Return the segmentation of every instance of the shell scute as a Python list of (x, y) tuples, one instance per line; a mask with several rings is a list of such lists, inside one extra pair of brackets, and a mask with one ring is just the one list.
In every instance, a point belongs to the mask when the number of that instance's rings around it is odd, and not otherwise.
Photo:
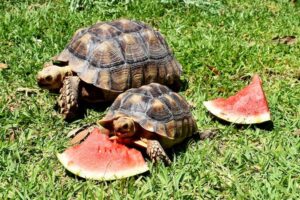
[(114, 21), (109, 24), (117, 28), (121, 31), (126, 33), (129, 32), (134, 32), (138, 31), (144, 27), (140, 25), (142, 24), (126, 19), (119, 19), (121, 20)]
[(111, 79), (110, 70), (106, 69), (101, 69), (98, 71), (97, 80), (95, 80), (97, 86), (98, 84), (100, 88), (110, 90), (111, 88)]
[(187, 102), (186, 101), (182, 101), (182, 97), (179, 94), (175, 93), (171, 93), (170, 95), (173, 100), (178, 104), (176, 105), (179, 105), (183, 113), (187, 114), (191, 113), (189, 112), (190, 108)]
[(181, 108), (179, 103), (175, 100), (168, 94), (164, 94), (161, 98), (165, 103), (169, 109), (170, 109), (176, 119), (177, 116), (181, 117), (180, 116), (182, 113), (182, 108)]
[(154, 124), (149, 120), (145, 118), (142, 118), (139, 122), (139, 123), (141, 126), (142, 127), (146, 130), (150, 131), (151, 132), (155, 132), (154, 128), (156, 128), (152, 125)]
[(169, 138), (176, 138), (176, 122), (173, 120), (170, 121), (165, 124), (166, 128), (166, 133)]
[(89, 27), (89, 32), (97, 36), (100, 40), (104, 40), (107, 39), (112, 38), (121, 34), (122, 32), (115, 27), (107, 23), (98, 23), (96, 24), (90, 28)]
[(69, 51), (76, 55), (76, 56), (80, 58), (85, 59), (86, 55), (90, 54), (89, 53), (90, 47), (92, 46), (92, 42), (91, 37), (93, 37), (89, 34), (84, 34), (83, 36), (78, 39), (73, 41), (69, 46)]
[(146, 96), (144, 96), (137, 94), (135, 94), (131, 96), (130, 99), (126, 100), (132, 105), (131, 110), (134, 110), (134, 112), (138, 112), (143, 114), (144, 116), (144, 114), (147, 110), (148, 104), (148, 102), (150, 98)]
[(172, 55), (174, 53), (172, 51), (166, 42), (163, 36), (157, 31), (155, 31), (157, 37), (165, 48), (166, 48), (168, 52)]
[(183, 128), (183, 120), (180, 120), (176, 121), (176, 137), (181, 137), (183, 134), (184, 133)]
[(164, 123), (155, 123), (155, 128), (154, 129), (156, 133), (161, 133), (162, 135), (166, 137), (167, 135), (167, 131)]
[(111, 69), (111, 89), (114, 90), (118, 91), (119, 90), (127, 90), (125, 89), (129, 87), (128, 85), (130, 80), (130, 75), (131, 71), (129, 66), (127, 65), (123, 66), (121, 66)]
[(147, 64), (149, 65), (145, 65), (144, 70), (144, 80), (145, 84), (148, 84), (153, 82), (157, 82), (157, 78), (158, 70), (156, 64), (156, 62), (154, 61), (152, 61)]
[(78, 75), (82, 77), (82, 79), (84, 79), (86, 83), (92, 84), (96, 81), (97, 77), (98, 76), (94, 76), (97, 75), (98, 71), (97, 69), (89, 66), (90, 65), (84, 65), (86, 66), (81, 68), (82, 71), (78, 72)]
[(164, 86), (156, 84), (149, 84), (152, 86), (148, 88), (150, 89), (147, 90), (150, 95), (155, 98), (156, 98), (162, 95), (163, 93), (163, 91), (162, 91), (164, 87)]
[(141, 34), (145, 42), (145, 44), (146, 48), (149, 53), (151, 59), (155, 59), (155, 60), (166, 57), (170, 53), (167, 48), (166, 48), (158, 37), (157, 34), (159, 34), (159, 33), (148, 29), (144, 31)]
[(76, 31), (75, 32), (73, 35), (72, 40), (71, 38), (70, 44), (74, 43), (76, 41), (81, 37), (87, 32), (88, 32), (88, 29), (86, 28), (81, 28)]
[(134, 89), (134, 93), (137, 93), (143, 96), (149, 97), (151, 98), (153, 97), (151, 93), (150, 94), (150, 90), (153, 88), (148, 86), (149, 85), (144, 85), (144, 86), (137, 88)]
[(108, 68), (112, 66), (120, 65), (124, 63), (124, 59), (122, 54), (119, 48), (118, 49), (118, 44), (113, 40), (107, 40), (103, 42), (96, 44), (92, 53), (90, 60), (91, 60), (91, 64), (97, 67), (98, 68)]
[(143, 46), (143, 42), (141, 39), (141, 38), (138, 33), (125, 33), (121, 35), (120, 36), (118, 39), (120, 43), (121, 48), (123, 49), (124, 53), (125, 62), (130, 64), (144, 61), (148, 59), (148, 51), (147, 53)]
[(143, 85), (144, 83), (144, 78), (143, 65), (132, 65), (131, 70), (131, 74), (130, 78), (131, 82), (131, 87), (133, 88), (137, 88)]
[(167, 121), (172, 115), (172, 114), (168, 108), (167, 108), (163, 102), (158, 99), (154, 98), (156, 99), (152, 99), (150, 103), (151, 105), (146, 113), (147, 115), (152, 117), (155, 120), (163, 122)]
[(189, 133), (190, 132), (189, 127), (189, 120), (186, 118), (183, 119), (182, 128), (182, 133)]

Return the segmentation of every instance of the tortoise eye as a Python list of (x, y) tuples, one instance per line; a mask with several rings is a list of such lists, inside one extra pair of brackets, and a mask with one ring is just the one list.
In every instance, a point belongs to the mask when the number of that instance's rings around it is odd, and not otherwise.
[(128, 124), (126, 122), (123, 126), (123, 129), (127, 129), (128, 128)]
[(49, 75), (45, 78), (47, 82), (48, 81), (51, 81), (52, 79), (53, 78)]

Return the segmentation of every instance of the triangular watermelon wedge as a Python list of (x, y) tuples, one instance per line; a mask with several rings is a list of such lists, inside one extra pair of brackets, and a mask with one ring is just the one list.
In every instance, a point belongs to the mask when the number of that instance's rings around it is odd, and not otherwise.
[(268, 105), (262, 86), (262, 82), (259, 75), (254, 75), (251, 83), (243, 89), (232, 96), (226, 99), (222, 98), (218, 98), (210, 101), (203, 102), (204, 106), (214, 115), (226, 121), (239, 124), (256, 124), (265, 122), (271, 120), (270, 109), (269, 111)]
[(95, 128), (82, 143), (68, 148), (62, 154), (56, 154), (59, 160), (67, 170), (80, 177), (88, 179), (101, 180), (111, 180), (123, 178), (136, 175), (144, 172), (148, 171), (147, 165), (142, 155), (137, 149), (129, 148), (122, 144), (120, 144), (115, 141), (110, 140), (108, 136), (104, 134), (102, 134), (98, 128)]

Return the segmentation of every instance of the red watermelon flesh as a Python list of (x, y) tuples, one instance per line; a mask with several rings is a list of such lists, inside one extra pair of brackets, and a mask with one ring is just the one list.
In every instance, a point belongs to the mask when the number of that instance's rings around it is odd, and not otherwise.
[(262, 86), (262, 82), (259, 75), (254, 75), (251, 83), (243, 89), (227, 99), (223, 98), (219, 98), (209, 101), (203, 102), (204, 106), (214, 115), (226, 121), (239, 124), (255, 124), (265, 122), (271, 120), (270, 111), (268, 105)]
[(120, 144), (115, 141), (111, 141), (107, 135), (101, 133), (99, 129), (95, 128), (84, 141), (80, 144), (71, 147), (67, 149), (62, 153), (57, 155), (60, 161), (66, 169), (75, 174), (83, 178), (98, 180), (111, 180), (123, 178), (139, 174), (148, 171), (147, 165), (141, 153), (134, 149), (129, 148), (122, 144)]

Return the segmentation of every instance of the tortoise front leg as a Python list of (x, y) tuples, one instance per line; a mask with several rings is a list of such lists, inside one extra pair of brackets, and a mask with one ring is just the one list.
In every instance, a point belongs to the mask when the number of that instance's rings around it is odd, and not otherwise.
[(62, 88), (60, 90), (60, 95), (58, 99), (58, 104), (60, 108), (60, 113), (64, 115), (62, 116), (66, 119), (70, 119), (75, 118), (78, 113), (79, 104), (78, 106), (79, 94), (79, 85), (80, 81), (79, 77), (75, 76), (68, 76), (64, 79)]
[(158, 140), (147, 140), (147, 153), (151, 159), (151, 160), (155, 162), (155, 163), (159, 161), (163, 161), (166, 165), (170, 165), (171, 163), (171, 161), (168, 156), (165, 152)]

